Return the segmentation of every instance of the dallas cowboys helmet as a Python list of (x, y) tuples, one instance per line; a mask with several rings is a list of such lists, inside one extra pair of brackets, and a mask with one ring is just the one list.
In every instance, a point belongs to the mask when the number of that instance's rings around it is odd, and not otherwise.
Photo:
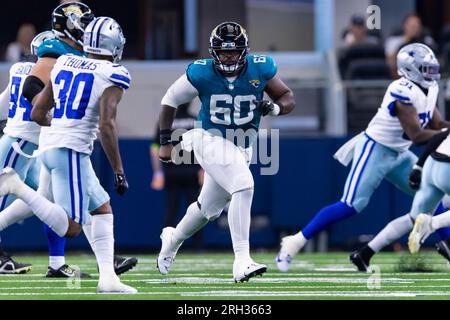
[(121, 60), (124, 47), (126, 40), (123, 34), (122, 28), (120, 26), (114, 19), (107, 17), (97, 17), (85, 29), (83, 51), (93, 54), (112, 56), (113, 60), (115, 63)]
[(434, 52), (426, 45), (419, 43), (413, 43), (402, 47), (397, 56), (397, 62), (398, 74), (416, 83), (425, 88), (428, 88), (435, 84), (440, 78), (439, 67), (439, 63), (435, 56)]

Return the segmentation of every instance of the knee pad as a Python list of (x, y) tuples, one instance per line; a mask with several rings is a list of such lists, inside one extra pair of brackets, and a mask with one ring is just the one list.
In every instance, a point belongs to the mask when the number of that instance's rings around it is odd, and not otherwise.
[(206, 205), (202, 205), (198, 201), (197, 204), (200, 209), (201, 214), (207, 219), (210, 221), (213, 221), (219, 218), (226, 204), (226, 203), (223, 205), (218, 203), (216, 204), (209, 203), (209, 205), (206, 201)]

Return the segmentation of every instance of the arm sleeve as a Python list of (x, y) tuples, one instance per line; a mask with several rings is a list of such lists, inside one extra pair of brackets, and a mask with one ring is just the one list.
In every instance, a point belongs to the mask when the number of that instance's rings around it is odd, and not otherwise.
[(162, 99), (161, 102), (162, 105), (167, 105), (176, 108), (180, 105), (190, 102), (199, 94), (197, 90), (188, 79), (186, 74), (184, 74), (179, 78), (171, 85)]
[(446, 130), (446, 131), (435, 134), (429, 141), (426, 146), (425, 150), (420, 156), (416, 164), (418, 166), (423, 167), (424, 164), (429, 155), (437, 149), (442, 142), (446, 139), (450, 132), (450, 130)]

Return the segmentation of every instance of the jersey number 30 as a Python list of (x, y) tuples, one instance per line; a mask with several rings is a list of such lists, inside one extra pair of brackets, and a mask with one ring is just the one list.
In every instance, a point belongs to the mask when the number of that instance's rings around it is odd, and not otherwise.
[[(210, 111), (211, 121), (214, 123), (224, 125), (243, 125), (253, 120), (254, 116), (254, 111), (256, 107), (253, 101), (257, 98), (253, 95), (247, 95), (243, 96), (239, 95), (234, 97), (228, 94), (220, 94), (216, 95), (212, 95), (210, 101)], [(243, 110), (242, 105), (248, 103), (248, 110)], [(233, 113), (231, 115), (232, 109)]]
[[(82, 119), (84, 116), (88, 105), (92, 90), (94, 79), (94, 75), (90, 73), (79, 73), (74, 77), (73, 72), (65, 70), (61, 70), (55, 78), (54, 83), (60, 87), (58, 98), (55, 104), (53, 118), (57, 119), (62, 118), (64, 114), (67, 119)], [(80, 85), (83, 84), (83, 88), (80, 91)]]

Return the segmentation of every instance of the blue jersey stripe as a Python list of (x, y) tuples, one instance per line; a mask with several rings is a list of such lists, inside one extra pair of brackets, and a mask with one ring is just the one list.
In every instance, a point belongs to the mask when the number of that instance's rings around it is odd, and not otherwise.
[(409, 97), (402, 96), (392, 92), (390, 92), (391, 96), (401, 101), (402, 102), (412, 103), (411, 102)]
[(357, 180), (352, 197), (350, 201), (352, 204), (355, 197), (358, 187), (359, 184), (361, 180), (361, 178), (364, 172), (364, 170), (366, 166), (369, 161), (371, 155), (375, 145), (373, 142), (370, 148), (369, 153), (367, 156)]
[(128, 77), (121, 75), (117, 74), (113, 74), (109, 77), (116, 80), (122, 81), (128, 84), (130, 83), (130, 79)]
[(124, 82), (111, 81), (112, 83), (122, 88), (127, 89), (129, 88), (129, 85), (122, 83)]
[(75, 218), (75, 207), (74, 198), (73, 179), (72, 159), (72, 150), (70, 149), (68, 149), (69, 169), (69, 182), (71, 201), (71, 216), (73, 221)]
[(80, 160), (80, 155), (77, 151), (76, 155), (77, 169), (78, 184), (79, 198), (80, 213), (79, 211), (79, 215), (80, 217), (78, 223), (81, 224), (82, 224), (83, 212), (83, 196), (82, 191), (81, 176), (80, 169), (81, 171)]

